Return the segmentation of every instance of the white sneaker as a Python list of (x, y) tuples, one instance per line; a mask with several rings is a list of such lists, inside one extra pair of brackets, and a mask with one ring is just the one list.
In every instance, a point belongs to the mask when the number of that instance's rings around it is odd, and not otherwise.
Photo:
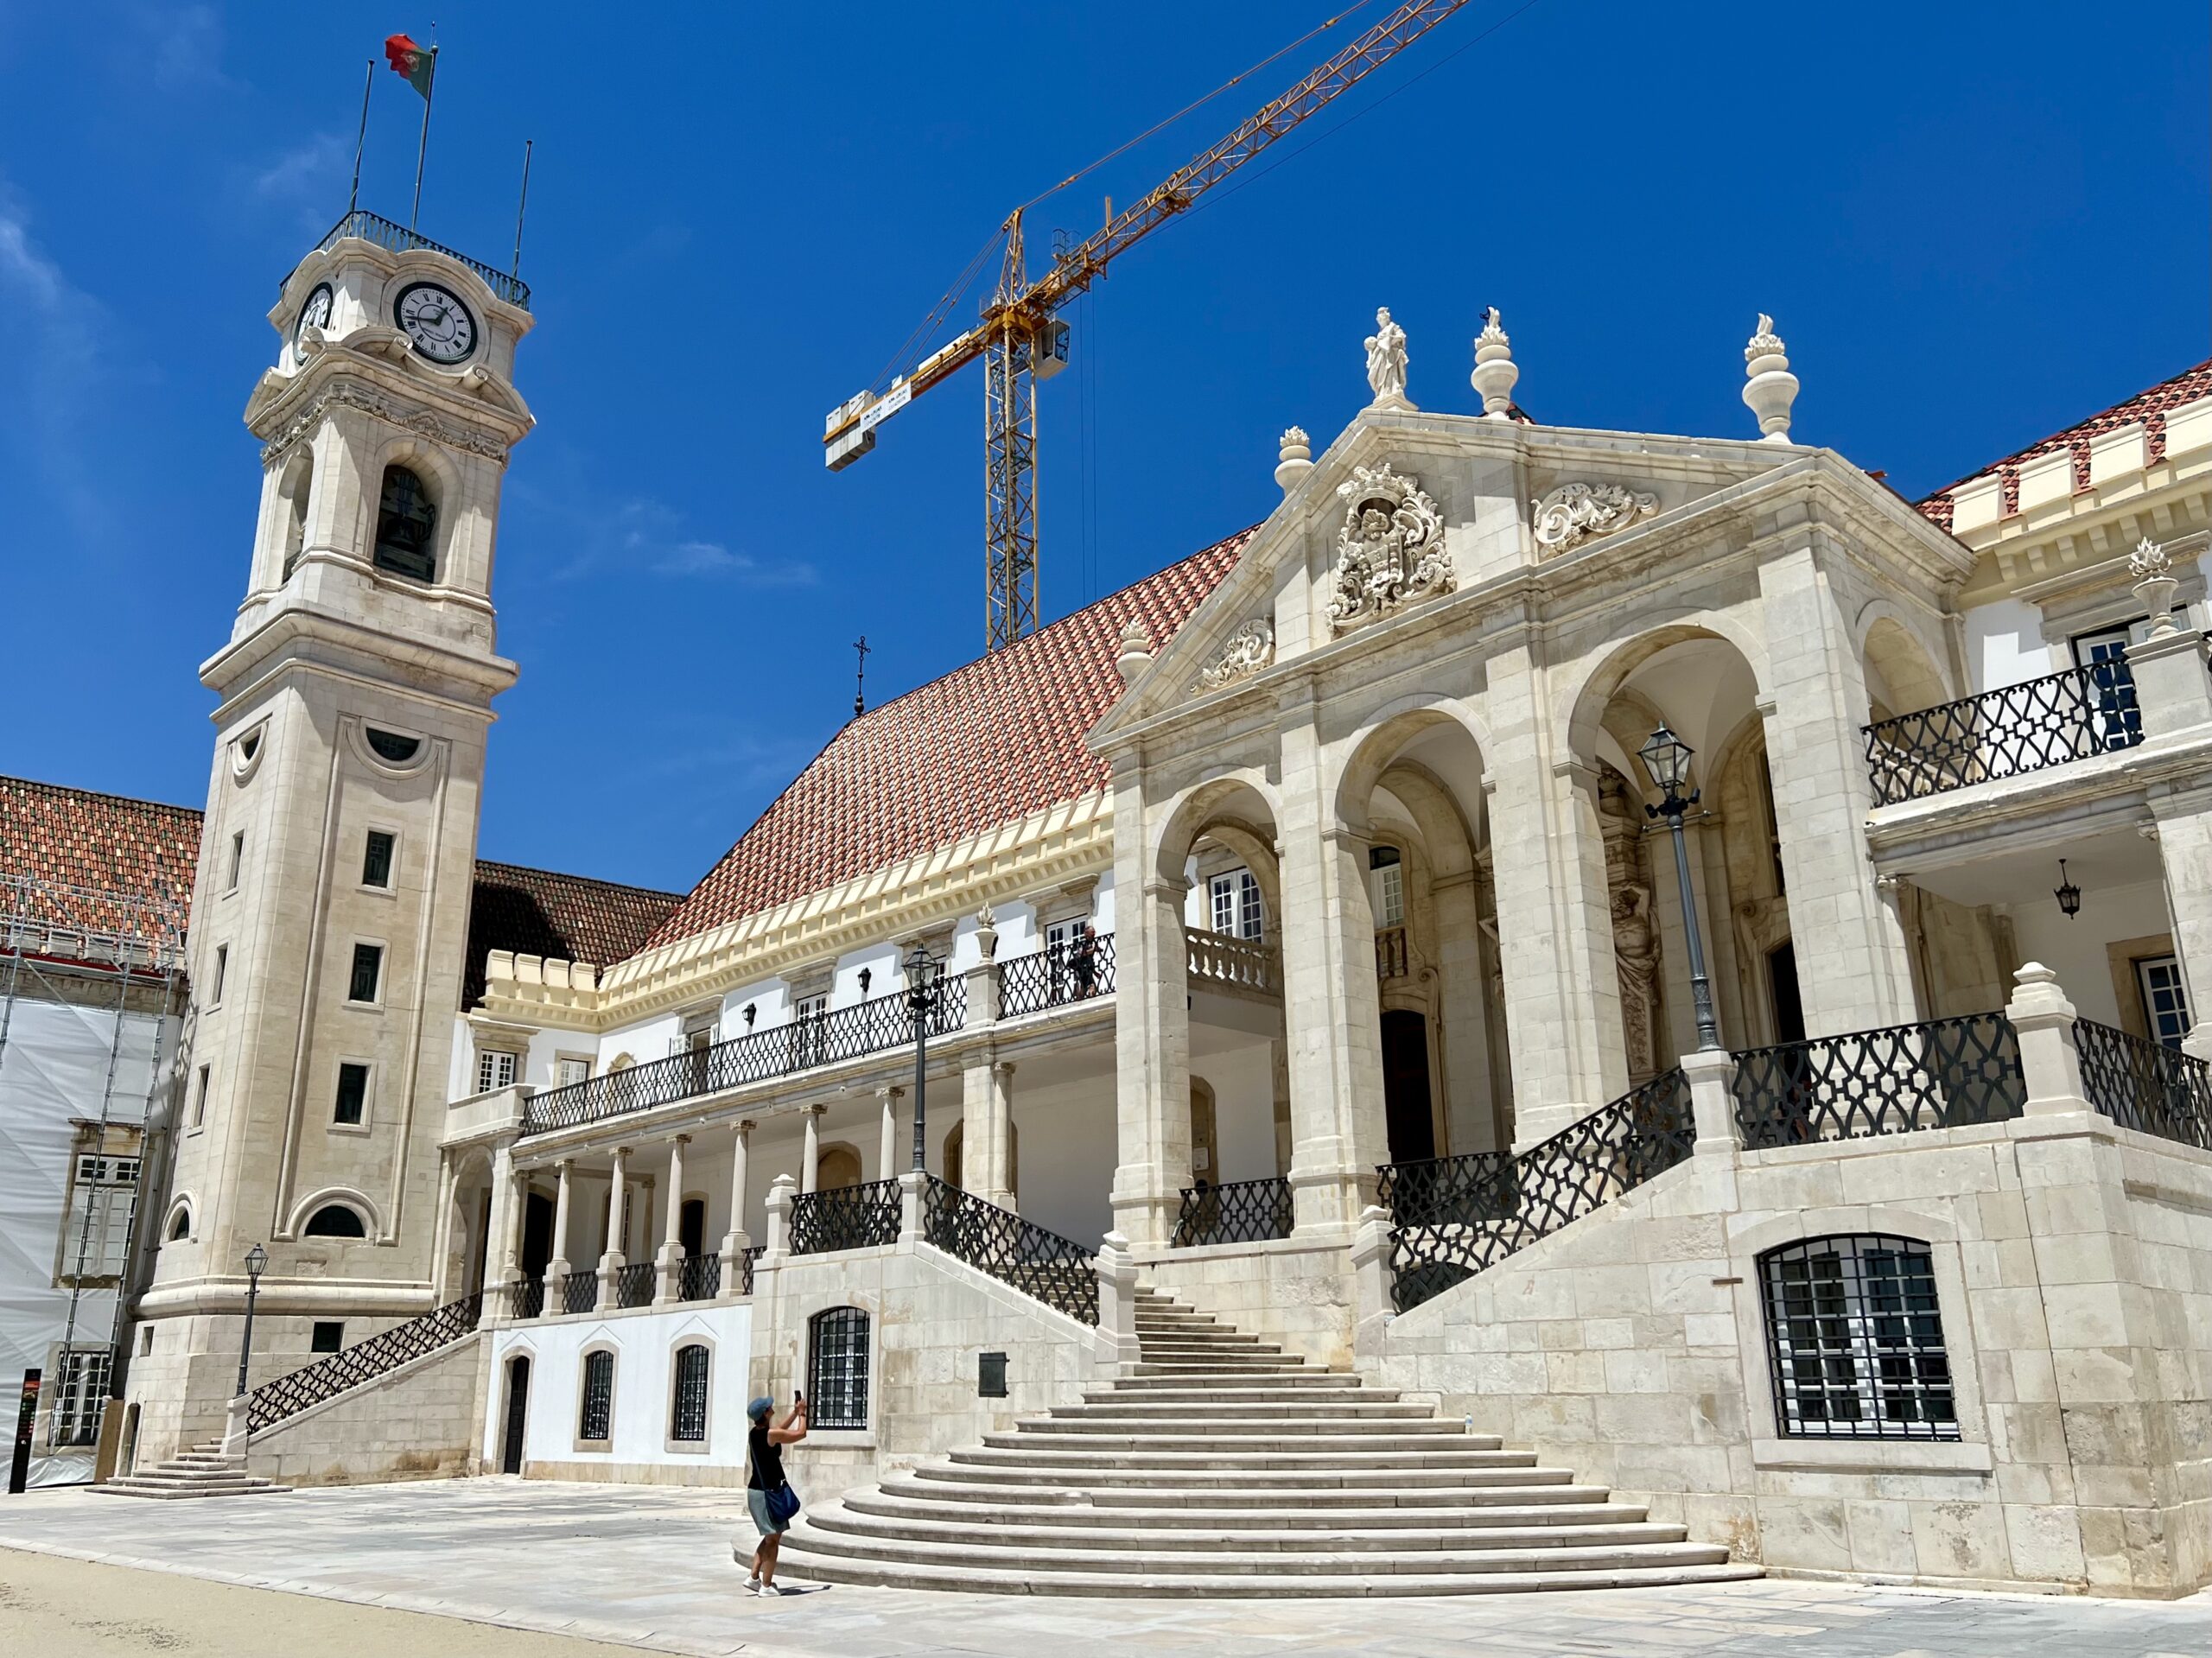
[(750, 1591), (757, 1596), (768, 1597), (779, 1595), (780, 1591), (773, 1584), (762, 1582), (756, 1579), (748, 1585)]

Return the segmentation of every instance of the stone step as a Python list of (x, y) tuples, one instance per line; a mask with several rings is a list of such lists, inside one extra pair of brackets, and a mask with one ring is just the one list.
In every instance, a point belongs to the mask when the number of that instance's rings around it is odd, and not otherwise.
[(1014, 1501), (1007, 1494), (887, 1481), (879, 1489), (855, 1488), (840, 1499), (844, 1508), (857, 1514), (938, 1521), (962, 1526), (1019, 1527), (1023, 1525), (1109, 1528), (1139, 1526), (1161, 1531), (1290, 1532), (1323, 1534), (1392, 1529), (1459, 1529), (1567, 1528), (1642, 1523), (1649, 1519), (1646, 1505), (1603, 1501), (1569, 1502), (1424, 1502), (1397, 1506), (1357, 1505), (1356, 1497), (1327, 1509), (1285, 1505), (1282, 1493), (1248, 1492), (1244, 1507), (1230, 1506), (1217, 1494), (1191, 1493), (1187, 1503), (1146, 1503), (1126, 1492), (1121, 1506), (1103, 1506), (1088, 1500)]
[[(1014, 1432), (982, 1435), (982, 1446), (1041, 1458), (1108, 1456), (1125, 1462), (1135, 1457), (1196, 1457), (1232, 1460), (1238, 1457), (1310, 1459), (1349, 1457), (1370, 1462), (1390, 1458), (1436, 1466), (1449, 1458), (1460, 1465), (1524, 1465), (1535, 1461), (1532, 1452), (1506, 1450), (1480, 1436), (1465, 1435), (1459, 1422), (1414, 1424), (1373, 1423), (1374, 1432), (1317, 1432), (1292, 1439), (1266, 1428), (1243, 1433), (1224, 1430), (1135, 1432), (1122, 1425), (1104, 1424), (1094, 1433), (1058, 1431), (1074, 1425), (1019, 1424)], [(1441, 1433), (1417, 1433), (1408, 1428), (1443, 1429)]]
[(255, 1476), (207, 1478), (188, 1476), (168, 1476), (156, 1470), (116, 1477), (92, 1487), (92, 1491), (118, 1496), (171, 1500), (288, 1493), (292, 1489)]
[(1296, 1373), (1301, 1363), (1297, 1359), (1264, 1358), (1243, 1359), (1211, 1356), (1203, 1358), (1179, 1359), (1138, 1359), (1134, 1367), (1137, 1376), (1175, 1376), (1187, 1381), (1200, 1377), (1238, 1377)]
[(1141, 1388), (1112, 1387), (1084, 1390), (1078, 1397), (1084, 1405), (1123, 1404), (1136, 1407), (1165, 1408), (1191, 1404), (1209, 1404), (1276, 1407), (1309, 1411), (1373, 1403), (1397, 1404), (1402, 1395), (1394, 1389), (1363, 1389), (1346, 1381), (1338, 1386), (1327, 1386), (1325, 1372), (1321, 1379), (1306, 1378), (1296, 1388), (1278, 1388), (1264, 1378), (1211, 1388), (1147, 1387)]
[[(1168, 1369), (1137, 1364), (1135, 1374), (1115, 1378), (1113, 1392), (1133, 1393), (1201, 1391), (1212, 1394), (1217, 1388), (1261, 1388), (1275, 1391), (1294, 1388), (1337, 1389), (1359, 1386), (1359, 1379), (1345, 1372), (1292, 1368), (1269, 1373)], [(1158, 1373), (1146, 1375), (1147, 1368)]]
[(1122, 1395), (1086, 1396), (1081, 1404), (1052, 1406), (1048, 1416), (1054, 1420), (1236, 1421), (1271, 1425), (1280, 1422), (1356, 1420), (1434, 1421), (1433, 1410), (1427, 1405), (1400, 1401), (1378, 1394), (1324, 1395), (1319, 1398), (1262, 1396), (1250, 1399), (1226, 1399), (1207, 1392), (1183, 1399)]
[(976, 1484), (991, 1483), (1031, 1487), (1136, 1490), (1268, 1489), (1287, 1493), (1338, 1490), (1387, 1490), (1491, 1486), (1566, 1487), (1574, 1483), (1570, 1470), (1538, 1467), (1408, 1467), (1403, 1465), (1257, 1467), (1248, 1465), (1212, 1466), (1182, 1464), (1151, 1470), (1129, 1468), (1112, 1459), (1094, 1459), (1092, 1467), (1040, 1466), (1035, 1458), (979, 1450), (969, 1454), (956, 1452), (943, 1464), (920, 1464), (912, 1471), (918, 1477)]
[(1218, 1414), (1164, 1411), (1105, 1414), (1098, 1417), (1066, 1415), (1056, 1411), (1049, 1416), (1016, 1420), (1015, 1432), (1033, 1436), (1121, 1435), (1136, 1443), (1175, 1445), (1193, 1440), (1213, 1444), (1262, 1445), (1287, 1438), (1302, 1445), (1310, 1440), (1389, 1439), (1392, 1440), (1451, 1441), (1460, 1447), (1487, 1440), (1484, 1448), (1498, 1448), (1496, 1436), (1469, 1435), (1459, 1420), (1404, 1415), (1305, 1414), (1258, 1419), (1234, 1410)]
[(1095, 1484), (1077, 1487), (985, 1477), (961, 1480), (955, 1471), (943, 1466), (890, 1477), (880, 1492), (931, 1504), (943, 1502), (1037, 1508), (1042, 1511), (1098, 1512), (1114, 1517), (1129, 1509), (1149, 1510), (1158, 1523), (1173, 1524), (1180, 1514), (1268, 1509), (1287, 1523), (1328, 1525), (1344, 1510), (1420, 1513), (1440, 1508), (1525, 1509), (1627, 1507), (1611, 1503), (1607, 1488), (1565, 1483), (1540, 1483), (1493, 1474), (1470, 1477), (1467, 1481), (1419, 1486), (1361, 1481), (1326, 1486), (1306, 1483), (1202, 1484), (1190, 1479), (1166, 1487), (1154, 1481), (1135, 1481), (1120, 1487)]
[[(956, 1462), (979, 1466), (1013, 1466), (1062, 1473), (1130, 1467), (1138, 1457), (1157, 1474), (1201, 1470), (1220, 1471), (1345, 1472), (1406, 1469), (1412, 1460), (1403, 1450), (1304, 1450), (1113, 1448), (1109, 1445), (1071, 1448), (1020, 1443), (1009, 1436), (992, 1436), (980, 1447), (963, 1448), (950, 1453)], [(1433, 1472), (1534, 1465), (1533, 1452), (1470, 1451), (1432, 1451), (1416, 1459), (1422, 1471)]]

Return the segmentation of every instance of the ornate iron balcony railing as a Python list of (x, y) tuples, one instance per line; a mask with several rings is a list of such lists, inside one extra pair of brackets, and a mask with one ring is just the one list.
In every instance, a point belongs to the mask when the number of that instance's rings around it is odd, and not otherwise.
[(654, 1301), (657, 1289), (658, 1272), (655, 1262), (645, 1261), (625, 1265), (617, 1270), (614, 1285), (616, 1307), (625, 1309), (648, 1306)]
[(1079, 1244), (930, 1175), (924, 1186), (924, 1239), (931, 1245), (1023, 1293), (1086, 1324), (1096, 1324), (1098, 1316), (1096, 1257)]
[(2212, 1065), (2180, 1050), (2088, 1020), (2077, 1020), (2075, 1029), (2085, 1090), (2094, 1108), (2119, 1124), (2157, 1137), (2212, 1151)]
[(901, 1192), (896, 1178), (795, 1195), (790, 1212), (790, 1253), (805, 1255), (888, 1245), (897, 1242), (901, 1224)]
[(721, 1291), (722, 1261), (720, 1254), (688, 1255), (681, 1262), (677, 1291), (678, 1299), (684, 1301), (711, 1300), (718, 1296)]
[(543, 1278), (525, 1277), (516, 1281), (512, 1287), (512, 1308), (511, 1315), (516, 1320), (537, 1319), (543, 1315), (545, 1305), (545, 1285)]
[(1289, 1237), (1294, 1223), (1293, 1192), (1287, 1177), (1213, 1185), (1202, 1184), (1182, 1190), (1180, 1210), (1171, 1242), (1173, 1247), (1199, 1247), (1215, 1244), (1253, 1242)]
[(1217, 985), (1267, 996), (1279, 996), (1282, 991), (1279, 951), (1269, 943), (1240, 939), (1228, 934), (1185, 926), (1186, 971), (1189, 982)]
[(1001, 960), (1001, 1016), (1014, 1018), (1114, 993), (1116, 957), (1112, 934), (1095, 934), (1087, 943), (1053, 943), (1030, 954)]
[[(584, 1124), (897, 1048), (912, 1041), (912, 1022), (904, 992), (895, 992), (657, 1061), (625, 1068), (537, 1094), (527, 1102), (521, 1133), (525, 1136)], [(956, 976), (941, 981), (926, 1026), (932, 1039), (959, 1031), (965, 1022), (966, 979)]]
[(750, 1297), (754, 1292), (754, 1267), (765, 1246), (754, 1245), (746, 1248), (740, 1256), (737, 1294)]
[(2019, 1115), (2026, 1100), (2017, 1039), (2005, 1015), (1991, 1012), (1737, 1052), (1733, 1093), (1745, 1145), (1750, 1149), (1887, 1134), (2003, 1120)]
[(596, 1308), (598, 1298), (598, 1274), (593, 1267), (569, 1272), (563, 1280), (561, 1310), (565, 1314), (578, 1314), (592, 1312)]
[(1987, 780), (2022, 774), (2135, 746), (2143, 739), (2133, 677), (2124, 658), (2098, 662), (1866, 726), (1867, 759), (1877, 806), (1922, 798)]
[(442, 254), (462, 264), (483, 280), (498, 298), (524, 311), (530, 310), (530, 288), (515, 276), (499, 271), (486, 264), (432, 241), (412, 230), (365, 211), (355, 209), (344, 215), (318, 243), (314, 251), (325, 251), (346, 237), (364, 239), (392, 251), (423, 250)]
[(389, 1329), (357, 1344), (254, 1388), (248, 1397), (248, 1432), (259, 1432), (418, 1358), (465, 1338), (477, 1330), (483, 1299), (480, 1291)]
[(1688, 1084), (1680, 1070), (1670, 1070), (1520, 1154), (1489, 1153), (1382, 1166), (1381, 1197), (1395, 1217), (1390, 1259), (1394, 1299), (1399, 1311), (1408, 1311), (1682, 1162), (1691, 1155), (1695, 1138)]

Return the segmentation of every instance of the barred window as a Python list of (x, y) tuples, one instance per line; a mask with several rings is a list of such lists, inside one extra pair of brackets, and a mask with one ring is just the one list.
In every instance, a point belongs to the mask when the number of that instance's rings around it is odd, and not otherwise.
[(1960, 1435), (1929, 1247), (1919, 1241), (1888, 1235), (1815, 1238), (1767, 1252), (1759, 1265), (1777, 1419), (1786, 1436), (1956, 1440)]
[(675, 1381), (671, 1432), (671, 1439), (680, 1442), (703, 1442), (708, 1437), (709, 1351), (704, 1345), (692, 1343), (679, 1349), (675, 1356)]
[(817, 1313), (810, 1322), (808, 1402), (810, 1425), (817, 1427), (865, 1429), (868, 1424), (869, 1318), (858, 1308), (841, 1307)]
[(50, 1429), (50, 1444), (55, 1447), (95, 1445), (99, 1440), (100, 1426), (109, 1390), (111, 1354), (108, 1347), (66, 1348), (60, 1356), (58, 1385)]
[(612, 1390), (614, 1364), (613, 1354), (602, 1349), (588, 1354), (584, 1359), (582, 1401), (578, 1432), (579, 1439), (589, 1442), (605, 1442), (610, 1439)]

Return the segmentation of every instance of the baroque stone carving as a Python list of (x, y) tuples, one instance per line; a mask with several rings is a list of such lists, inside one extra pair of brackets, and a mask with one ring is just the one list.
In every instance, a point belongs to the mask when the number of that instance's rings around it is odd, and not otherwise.
[(1454, 575), (1439, 509), (1412, 478), (1395, 473), (1386, 461), (1372, 467), (1360, 467), (1336, 492), (1347, 503), (1345, 518), (1338, 537), (1338, 554), (1328, 611), (1333, 631), (1340, 632), (1383, 617), (1416, 598), (1452, 591)]
[(1249, 620), (1232, 634), (1213, 662), (1200, 672), (1198, 689), (1216, 690), (1249, 676), (1273, 664), (1274, 643), (1271, 620), (1262, 616)]
[(1624, 485), (1571, 482), (1558, 486), (1534, 505), (1534, 537), (1540, 547), (1554, 552), (1568, 550), (1583, 541), (1618, 533), (1641, 519), (1656, 515), (1660, 509), (1656, 494), (1634, 491)]
[(288, 422), (283, 431), (265, 445), (261, 454), (265, 467), (320, 424), (331, 406), (352, 407), (384, 422), (414, 432), (443, 447), (489, 458), (504, 465), (509, 457), (509, 448), (489, 435), (474, 429), (451, 425), (423, 410), (410, 410), (370, 387), (341, 380)]

